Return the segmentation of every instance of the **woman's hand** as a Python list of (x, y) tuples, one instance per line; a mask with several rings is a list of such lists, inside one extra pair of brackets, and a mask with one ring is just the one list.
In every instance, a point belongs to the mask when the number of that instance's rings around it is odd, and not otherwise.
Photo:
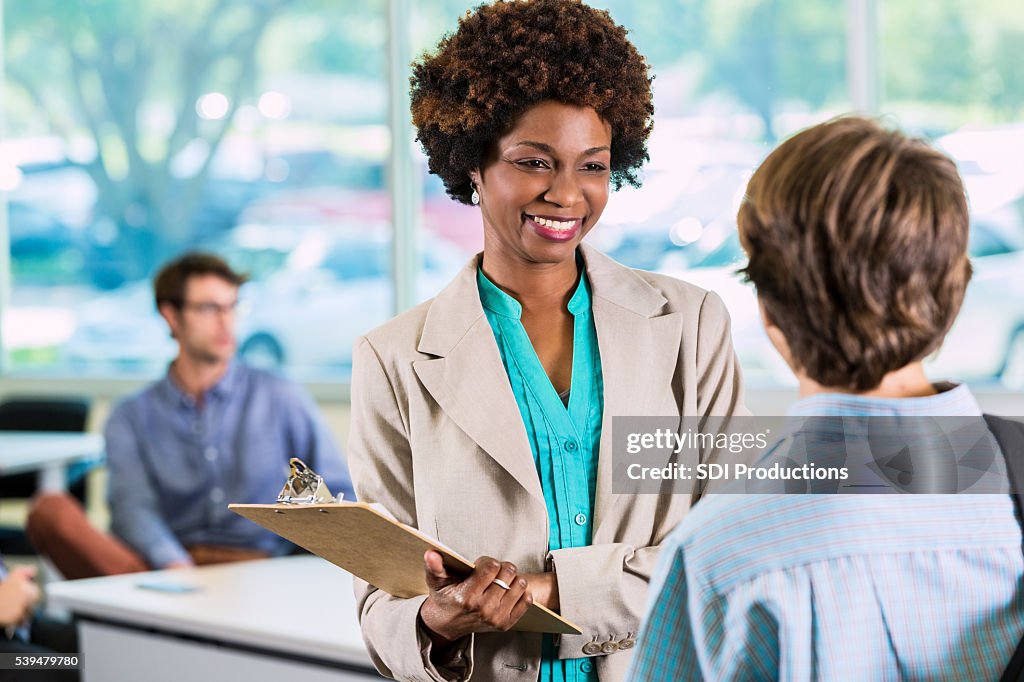
[[(477, 559), (473, 573), (463, 579), (447, 573), (440, 554), (434, 551), (427, 551), (424, 556), (426, 579), (429, 593), (420, 610), (420, 617), (435, 644), (445, 645), (474, 632), (508, 631), (521, 618), (533, 601), (526, 579), (518, 576), (515, 565), (484, 556)], [(496, 578), (508, 586), (508, 590), (495, 582)]]
[(31, 615), (33, 607), (40, 598), (40, 591), (34, 580), (36, 568), (27, 566), (20, 566), (11, 569), (8, 575), (0, 584), (0, 626), (17, 626)]
[(552, 572), (520, 574), (528, 581), (528, 590), (532, 595), (535, 602), (555, 612), (560, 611), (560, 605), (558, 585), (555, 572), (551, 571)]

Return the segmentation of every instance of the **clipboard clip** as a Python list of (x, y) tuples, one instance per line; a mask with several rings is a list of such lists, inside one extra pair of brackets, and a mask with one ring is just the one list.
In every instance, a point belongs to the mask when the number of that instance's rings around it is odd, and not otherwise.
[(342, 501), (344, 493), (339, 493), (336, 497), (331, 494), (322, 477), (316, 473), (301, 460), (297, 458), (291, 458), (289, 462), (290, 466), (290, 472), (288, 478), (277, 499), (277, 503), (294, 504), (328, 504)]

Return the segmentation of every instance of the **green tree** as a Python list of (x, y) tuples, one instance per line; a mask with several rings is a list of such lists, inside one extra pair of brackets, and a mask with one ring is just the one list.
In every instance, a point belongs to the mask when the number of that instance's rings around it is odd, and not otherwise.
[(728, 92), (762, 120), (766, 142), (776, 141), (775, 118), (781, 103), (794, 100), (804, 102), (812, 109), (820, 107), (830, 99), (845, 96), (845, 15), (842, 3), (817, 2), (809, 3), (803, 0), (725, 0), (708, 5), (704, 27), (707, 34), (702, 47), (705, 66), (702, 88), (705, 93)]
[(1006, 120), (1019, 122), (1024, 116), (1024, 67), (1024, 30), (1017, 28), (1002, 29), (997, 33), (991, 61), (996, 80), (991, 96), (993, 106), (997, 107)]
[[(48, 129), (69, 140), (84, 133), (94, 142), (95, 156), (83, 165), (98, 188), (97, 215), (118, 227), (120, 254), (125, 263), (148, 263), (166, 247), (185, 244), (192, 235), (192, 221), (217, 150), (228, 132), (236, 108), (255, 82), (258, 46), (270, 21), (288, 0), (183, 0), (172, 3), (127, 2), (123, 0), (91, 0), (87, 1), (41, 0), (5, 3), (6, 65), (9, 86), (20, 89), (46, 119)], [(229, 104), (221, 117), (206, 121), (197, 114), (197, 99), (206, 92), (223, 92)], [(200, 161), (184, 172), (173, 164), (188, 147)]]
[(925, 102), (946, 105), (962, 105), (977, 101), (980, 92), (979, 65), (975, 58), (976, 40), (971, 30), (973, 10), (960, 0), (940, 0), (926, 4), (910, 3), (886, 3), (882, 5), (882, 31), (883, 81), (886, 99)]
[(345, 74), (383, 80), (387, 67), (387, 0), (305, 0), (301, 2), (291, 2), (275, 23), (268, 36), (267, 55), (272, 54), (275, 64), (265, 66), (300, 73), (320, 73)]
[(628, 29), (630, 37), (639, 50), (656, 70), (672, 66), (688, 54), (700, 51), (703, 47), (706, 33), (703, 29), (706, 0), (659, 0), (644, 2), (637, 2), (629, 0), (608, 0), (592, 4), (607, 8), (614, 20)]

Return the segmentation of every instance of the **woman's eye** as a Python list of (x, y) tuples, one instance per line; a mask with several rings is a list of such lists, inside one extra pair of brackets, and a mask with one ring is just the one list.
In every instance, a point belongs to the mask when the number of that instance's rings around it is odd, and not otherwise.
[(516, 163), (521, 166), (532, 169), (542, 169), (547, 167), (547, 164), (543, 161), (539, 159), (525, 159)]
[(589, 163), (584, 165), (583, 170), (591, 172), (603, 172), (607, 170), (606, 166), (600, 163)]

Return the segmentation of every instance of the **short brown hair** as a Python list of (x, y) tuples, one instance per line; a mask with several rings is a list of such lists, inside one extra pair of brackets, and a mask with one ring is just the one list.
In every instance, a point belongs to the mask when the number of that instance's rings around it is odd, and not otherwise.
[(921, 359), (938, 348), (960, 309), (971, 273), (967, 250), (969, 218), (966, 194), (954, 162), (928, 145), (861, 117), (843, 117), (809, 128), (786, 141), (767, 157), (751, 178), (738, 214), (739, 235), (750, 262), (741, 272), (754, 284), (768, 319), (785, 335), (793, 360), (807, 376), (824, 386), (864, 392), (877, 387), (886, 374)]
[(646, 143), (652, 128), (653, 102), (648, 64), (627, 37), (626, 29), (616, 24), (606, 11), (595, 9), (575, 0), (519, 0), (485, 4), (460, 18), (457, 31), (444, 37), (433, 54), (426, 54), (415, 63), (411, 84), (411, 109), (417, 136), (428, 158), (430, 171), (442, 179), (450, 197), (469, 205), (472, 190), (469, 172), (480, 166), (491, 144), (514, 125), (519, 116), (533, 105), (548, 100), (593, 109), (612, 127), (610, 182), (616, 190), (624, 184), (639, 186), (638, 170), (648, 158)]
[(221, 258), (213, 254), (200, 252), (188, 252), (162, 266), (154, 281), (155, 302), (158, 310), (165, 303), (180, 309), (184, 302), (185, 289), (189, 278), (196, 276), (214, 275), (235, 286), (240, 286), (248, 280), (248, 275), (236, 272)]

